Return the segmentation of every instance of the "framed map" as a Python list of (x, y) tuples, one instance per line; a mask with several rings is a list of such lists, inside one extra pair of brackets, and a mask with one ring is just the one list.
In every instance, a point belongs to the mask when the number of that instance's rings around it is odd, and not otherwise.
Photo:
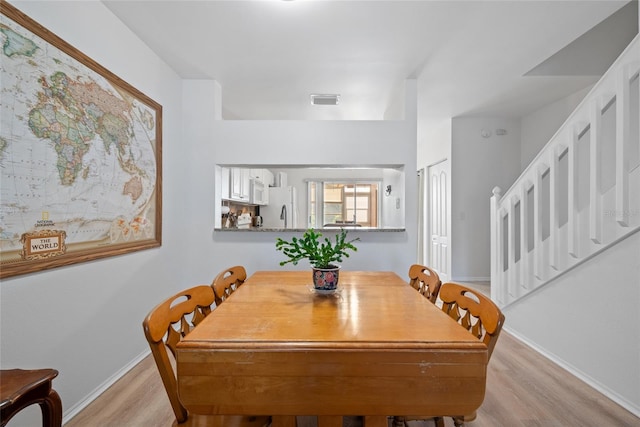
[(162, 110), (161, 106), (34, 21), (4, 0), (0, 0), (0, 56), (0, 174), (0, 278), (4, 278), (154, 247), (161, 246), (161, 175)]

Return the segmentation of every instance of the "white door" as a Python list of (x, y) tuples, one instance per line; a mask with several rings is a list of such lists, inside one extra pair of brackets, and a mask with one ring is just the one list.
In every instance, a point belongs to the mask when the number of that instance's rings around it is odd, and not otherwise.
[(429, 231), (431, 242), (428, 267), (435, 269), (443, 283), (449, 280), (450, 273), (448, 232), (449, 216), (449, 208), (448, 193), (449, 181), (448, 177), (449, 173), (449, 160), (445, 160), (429, 167)]
[(427, 265), (429, 262), (427, 258), (429, 251), (430, 240), (428, 237), (429, 229), (427, 224), (428, 212), (428, 208), (429, 204), (427, 203), (428, 197), (427, 198), (428, 191), (426, 186), (427, 182), (426, 171), (424, 168), (418, 170), (417, 178), (418, 198), (418, 231), (417, 254), (417, 260), (418, 264)]

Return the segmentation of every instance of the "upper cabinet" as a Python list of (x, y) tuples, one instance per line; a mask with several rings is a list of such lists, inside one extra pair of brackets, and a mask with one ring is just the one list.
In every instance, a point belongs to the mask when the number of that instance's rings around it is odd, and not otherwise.
[(265, 187), (274, 186), (274, 176), (271, 171), (267, 169), (262, 168), (260, 169), (250, 169), (251, 178), (263, 183)]
[(267, 169), (256, 169), (237, 167), (221, 167), (221, 200), (228, 200), (240, 203), (260, 205), (266, 205), (268, 202), (268, 188), (273, 185), (274, 179), (274, 175)]
[(221, 170), (220, 183), (221, 181), (221, 200), (230, 200), (230, 168), (222, 167)]
[(248, 203), (250, 202), (250, 170), (246, 168), (231, 167), (230, 170), (230, 200), (233, 200)]

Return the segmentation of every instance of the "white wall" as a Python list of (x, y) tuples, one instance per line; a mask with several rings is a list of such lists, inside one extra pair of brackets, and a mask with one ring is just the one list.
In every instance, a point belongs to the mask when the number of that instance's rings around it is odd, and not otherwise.
[(635, 233), (626, 239), (504, 309), (506, 318), (505, 329), (519, 337), (536, 349), (609, 396), (640, 416), (640, 309), (640, 233)]
[[(415, 81), (406, 81), (405, 121), (226, 121), (200, 120), (197, 126), (186, 124), (187, 139), (192, 148), (189, 153), (189, 172), (193, 179), (190, 186), (197, 193), (184, 209), (193, 227), (190, 235), (191, 249), (185, 248), (189, 253), (188, 265), (191, 272), (204, 280), (213, 270), (234, 264), (244, 264), (249, 272), (263, 269), (279, 269), (280, 253), (275, 250), (276, 236), (285, 235), (290, 237), (292, 233), (262, 232), (258, 233), (213, 231), (214, 201), (213, 197), (215, 164), (246, 164), (275, 165), (288, 164), (357, 165), (388, 164), (405, 165), (406, 213), (405, 232), (350, 232), (359, 237), (358, 250), (342, 266), (352, 270), (392, 270), (404, 277), (410, 264), (416, 261), (416, 198), (411, 196), (416, 192), (415, 176), (410, 172), (416, 170), (415, 155), (416, 134), (415, 113)], [(190, 107), (211, 118), (214, 114), (213, 100), (210, 96), (212, 83), (203, 81), (184, 81), (185, 93), (189, 93)], [(305, 269), (309, 266), (301, 264), (294, 268)], [(381, 244), (385, 244), (385, 251), (379, 250)]]
[[(436, 120), (425, 120), (418, 118), (418, 133), (417, 156), (418, 169), (427, 167), (435, 164), (443, 160), (451, 158), (451, 134), (452, 118), (447, 118)], [(420, 115), (420, 108), (417, 113)]]
[[(451, 193), (451, 240), (452, 261), (451, 270), (453, 279), (462, 281), (475, 280), (489, 280), (490, 274), (490, 207), (489, 203), (493, 187), (498, 186), (504, 189), (509, 188), (520, 173), (520, 121), (502, 118), (482, 118), (454, 118), (452, 122)], [(492, 132), (487, 139), (480, 134), (483, 129)], [(501, 136), (496, 134), (497, 129), (505, 130), (506, 134)]]
[[(61, 396), (66, 416), (79, 403), (148, 349), (141, 327), (142, 319), (159, 299), (192, 283), (193, 276), (180, 265), (185, 257), (180, 244), (184, 229), (189, 225), (183, 218), (182, 207), (188, 182), (185, 178), (181, 139), (181, 82), (173, 71), (162, 62), (99, 2), (12, 2), (21, 10), (163, 106), (164, 195), (162, 247), (3, 280), (1, 284), (1, 363), (3, 369), (12, 367), (31, 368), (50, 367), (59, 370), (60, 374), (53, 382)], [(39, 425), (40, 415), (37, 406), (13, 419), (11, 425)]]
[[(415, 169), (407, 171), (401, 171), (389, 169), (385, 169), (383, 182), (381, 192), (382, 216), (385, 228), (396, 227), (405, 227), (405, 216), (406, 212), (405, 205), (407, 198), (405, 191), (405, 183), (407, 179), (411, 180), (415, 175)], [(412, 194), (413, 206), (417, 210), (417, 197)], [(386, 189), (389, 184), (391, 187), (391, 194), (387, 196)]]

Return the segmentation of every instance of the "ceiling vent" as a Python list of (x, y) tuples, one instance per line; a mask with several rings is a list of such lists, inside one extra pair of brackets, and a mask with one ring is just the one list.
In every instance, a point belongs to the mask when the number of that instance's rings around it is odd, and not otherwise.
[(339, 105), (340, 95), (336, 94), (311, 94), (310, 96), (312, 105)]

